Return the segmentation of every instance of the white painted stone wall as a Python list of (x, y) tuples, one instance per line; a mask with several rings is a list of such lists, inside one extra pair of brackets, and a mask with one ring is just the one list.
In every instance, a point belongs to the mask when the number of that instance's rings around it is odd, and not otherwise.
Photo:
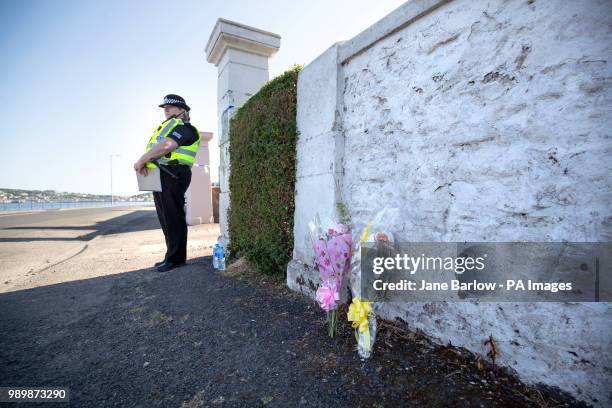
[[(608, 1), (490, 0), (411, 1), (351, 40), (336, 44), (303, 70), (298, 81), (298, 125), (299, 131), (294, 260), (288, 266), (288, 285), (311, 296), (318, 283), (306, 226), (315, 213), (331, 214), (337, 200), (344, 200), (356, 225), (363, 226), (376, 210), (388, 205), (401, 208), (401, 223), (397, 225), (398, 239), (406, 241), (610, 241), (612, 237), (612, 162), (610, 158), (612, 123), (612, 3)], [(555, 385), (596, 406), (612, 406), (612, 306), (607, 303), (459, 303), (443, 302), (385, 305), (378, 313), (389, 318), (399, 317), (443, 343), (449, 342), (485, 354), (484, 338), (492, 333), (500, 348), (499, 363), (512, 368), (527, 382)]]
[(312, 272), (313, 258), (308, 223), (318, 215), (321, 220), (333, 217), (337, 202), (341, 199), (342, 157), (343, 135), (339, 128), (336, 120), (340, 113), (335, 109), (343, 98), (338, 66), (338, 44), (334, 44), (315, 61), (301, 71), (298, 80), (297, 111), (297, 125), (300, 133), (297, 143), (298, 156), (296, 178), (296, 210), (294, 220), (294, 246), (293, 261), (289, 264), (288, 286), (313, 298), (318, 284), (317, 274)]

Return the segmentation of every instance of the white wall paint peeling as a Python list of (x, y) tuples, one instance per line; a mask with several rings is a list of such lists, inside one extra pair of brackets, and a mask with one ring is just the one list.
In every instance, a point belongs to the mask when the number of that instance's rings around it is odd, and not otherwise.
[[(457, 0), (449, 2), (413, 1), (355, 39), (335, 45), (301, 72), (298, 88), (298, 168), (294, 260), (288, 268), (288, 286), (311, 295), (317, 280), (305, 225), (317, 213), (331, 213), (340, 195), (357, 226), (363, 226), (376, 211), (386, 206), (400, 207), (402, 220), (395, 230), (399, 241), (610, 241), (612, 237), (612, 162), (610, 158), (612, 119), (612, 3), (594, 0), (577, 2), (516, 0), (479, 2)], [(500, 363), (513, 368), (526, 382), (555, 385), (574, 394), (578, 398), (602, 406), (611, 406), (612, 310), (609, 303), (462, 303), (383, 305), (379, 311), (384, 317), (400, 317), (438, 340), (485, 353), (482, 340), (491, 333), (498, 341), (501, 353)], [(396, 32), (409, 12), (431, 11)]]

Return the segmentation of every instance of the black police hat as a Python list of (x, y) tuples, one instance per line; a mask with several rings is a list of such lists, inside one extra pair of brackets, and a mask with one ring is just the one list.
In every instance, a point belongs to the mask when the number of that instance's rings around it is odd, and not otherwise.
[(190, 107), (186, 104), (184, 99), (178, 95), (173, 94), (169, 94), (164, 97), (164, 99), (163, 103), (159, 105), (159, 107), (163, 107), (166, 105), (170, 105), (182, 108), (186, 110), (186, 111), (190, 111)]

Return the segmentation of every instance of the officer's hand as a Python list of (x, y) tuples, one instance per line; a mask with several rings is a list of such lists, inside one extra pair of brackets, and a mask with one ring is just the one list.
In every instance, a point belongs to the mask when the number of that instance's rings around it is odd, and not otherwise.
[(146, 167), (146, 163), (144, 163), (140, 161), (139, 161), (134, 164), (134, 169), (139, 173), (144, 176), (147, 176), (148, 174), (148, 168)]

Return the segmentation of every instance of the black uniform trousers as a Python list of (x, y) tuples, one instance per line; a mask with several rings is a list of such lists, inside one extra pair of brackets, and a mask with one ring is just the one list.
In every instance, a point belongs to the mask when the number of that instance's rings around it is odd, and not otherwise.
[(182, 263), (186, 261), (187, 255), (187, 238), (188, 230), (186, 221), (185, 204), (185, 193), (191, 181), (191, 167), (184, 165), (166, 166), (166, 168), (179, 178), (175, 179), (164, 171), (160, 171), (162, 190), (161, 192), (153, 192), (154, 200), (159, 221), (164, 234), (167, 250), (164, 260), (168, 262), (177, 263)]

